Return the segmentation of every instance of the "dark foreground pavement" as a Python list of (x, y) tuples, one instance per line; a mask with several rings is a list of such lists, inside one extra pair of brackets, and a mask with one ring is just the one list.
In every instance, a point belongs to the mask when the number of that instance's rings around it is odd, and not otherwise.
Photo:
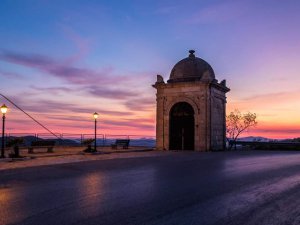
[(232, 152), (214, 153), (176, 152), (170, 153), (162, 152), (160, 156), (94, 161), (0, 171), (0, 224), (45, 225), (66, 224), (148, 224), (183, 224), (256, 224), (300, 224), (300, 152), (256, 152)]

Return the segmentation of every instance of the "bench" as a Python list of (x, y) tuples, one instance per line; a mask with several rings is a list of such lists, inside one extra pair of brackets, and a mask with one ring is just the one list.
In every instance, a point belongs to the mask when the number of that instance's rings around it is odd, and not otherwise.
[(28, 147), (28, 153), (34, 153), (33, 150), (35, 148), (47, 148), (47, 152), (50, 153), (54, 152), (53, 151), (53, 148), (55, 144), (55, 141), (41, 140), (39, 141), (32, 141), (31, 146)]
[(128, 139), (116, 139), (115, 144), (113, 144), (111, 145), (112, 149), (117, 149), (118, 146), (122, 146), (124, 150), (125, 149), (128, 149), (130, 140)]

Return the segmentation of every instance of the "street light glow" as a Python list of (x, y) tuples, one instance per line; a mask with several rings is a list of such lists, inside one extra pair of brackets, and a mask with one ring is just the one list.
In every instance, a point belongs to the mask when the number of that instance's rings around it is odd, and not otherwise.
[(94, 119), (97, 119), (99, 115), (96, 111), (93, 115)]
[(1, 107), (2, 117), (2, 139), (1, 143), (2, 141), (1, 146), (1, 158), (5, 158), (5, 142), (4, 144), (5, 140), (5, 120), (6, 116), (5, 115), (8, 109), (8, 108), (4, 103)]
[(1, 111), (3, 115), (5, 115), (8, 109), (8, 108), (4, 103), (1, 107)]
[(94, 146), (94, 152), (97, 152), (97, 119), (99, 115), (96, 111), (93, 115), (93, 116), (95, 120), (95, 131)]

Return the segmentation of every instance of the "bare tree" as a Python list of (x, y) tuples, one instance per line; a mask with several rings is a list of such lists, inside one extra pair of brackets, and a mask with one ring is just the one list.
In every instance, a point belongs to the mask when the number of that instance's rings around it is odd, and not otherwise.
[(229, 142), (229, 149), (231, 149), (233, 145), (232, 143), (236, 141), (240, 134), (244, 132), (244, 131), (248, 131), (250, 127), (253, 127), (257, 125), (257, 120), (256, 122), (257, 117), (255, 113), (248, 112), (244, 114), (242, 114), (239, 110), (235, 109), (233, 113), (232, 111), (229, 115), (226, 116), (226, 125), (227, 141), (231, 140), (233, 142)]

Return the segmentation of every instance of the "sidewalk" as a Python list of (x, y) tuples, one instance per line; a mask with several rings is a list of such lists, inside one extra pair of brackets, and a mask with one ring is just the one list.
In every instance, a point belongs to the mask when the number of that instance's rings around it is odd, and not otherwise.
[(159, 155), (162, 153), (159, 151), (155, 151), (151, 148), (139, 147), (131, 147), (128, 149), (118, 149), (116, 150), (109, 147), (97, 147), (98, 153), (83, 153), (84, 147), (63, 147), (59, 146), (54, 148), (54, 153), (46, 153), (47, 149), (36, 149), (36, 153), (28, 154), (26, 149), (20, 151), (20, 155), (25, 157), (21, 159), (12, 159), (10, 158), (0, 159), (0, 171), (3, 170), (19, 168), (40, 166), (45, 165), (50, 165), (77, 162), (95, 160), (105, 160), (119, 158), (149, 157)]

